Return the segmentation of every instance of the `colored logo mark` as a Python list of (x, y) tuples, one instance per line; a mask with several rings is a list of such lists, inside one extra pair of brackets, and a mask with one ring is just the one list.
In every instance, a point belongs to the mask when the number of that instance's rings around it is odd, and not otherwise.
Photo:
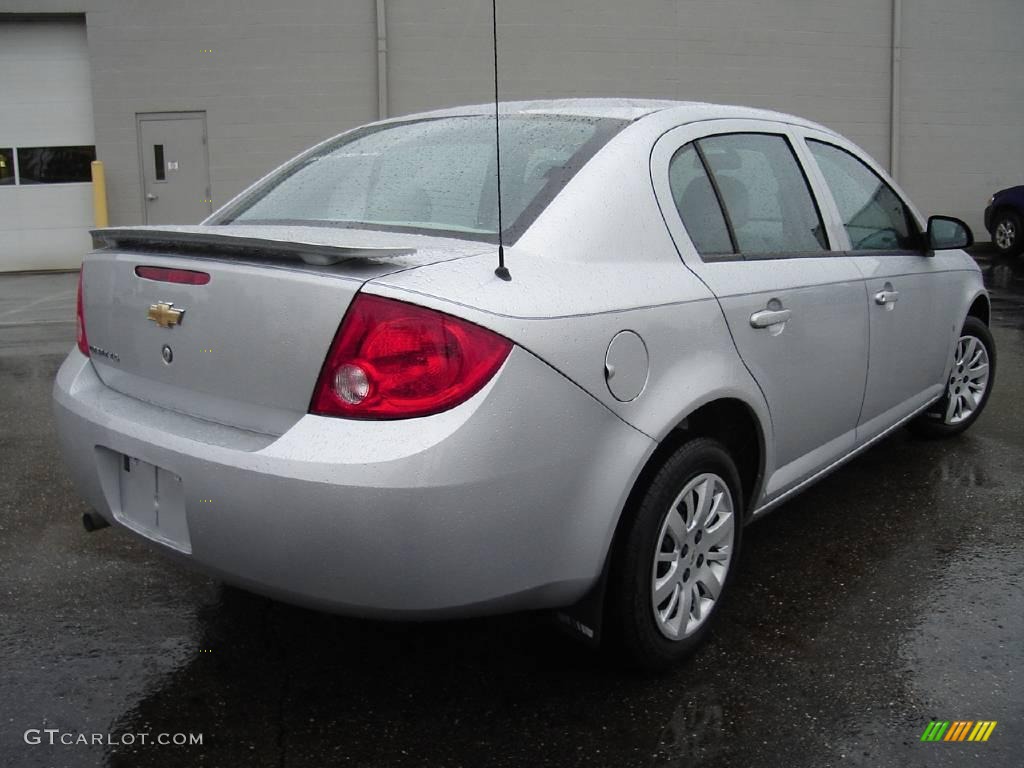
[(955, 742), (971, 741), (976, 742), (988, 741), (998, 721), (931, 721), (922, 734), (920, 740), (924, 742), (950, 741)]

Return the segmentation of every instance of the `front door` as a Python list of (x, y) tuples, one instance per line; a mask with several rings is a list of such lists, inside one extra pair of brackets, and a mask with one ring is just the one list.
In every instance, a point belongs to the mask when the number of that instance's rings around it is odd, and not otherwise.
[[(777, 496), (852, 450), (864, 390), (868, 351), (867, 313), (862, 276), (848, 257), (831, 249), (825, 228), (784, 126), (769, 134), (761, 122), (721, 121), (721, 133), (693, 137), (695, 128), (677, 129), (678, 138), (665, 149), (663, 138), (651, 159), (656, 192), (679, 216), (665, 216), (686, 262), (717, 297), (740, 356), (762, 390), (771, 414), (775, 453), (764, 488), (769, 497)], [(669, 184), (658, 189), (664, 173)], [(696, 253), (691, 257), (688, 242)]]
[(183, 113), (150, 113), (137, 115), (144, 213), (146, 224), (197, 224), (208, 216), (212, 208), (210, 196), (206, 138), (206, 121), (204, 112), (187, 112)]
[(955, 289), (953, 269), (944, 255), (926, 256), (922, 249), (919, 228), (907, 204), (882, 176), (832, 137), (809, 134), (806, 143), (831, 193), (849, 241), (849, 256), (865, 278), (870, 330), (869, 372), (857, 436), (860, 443), (869, 440), (942, 393), (945, 368), (950, 356), (953, 328), (947, 326)]

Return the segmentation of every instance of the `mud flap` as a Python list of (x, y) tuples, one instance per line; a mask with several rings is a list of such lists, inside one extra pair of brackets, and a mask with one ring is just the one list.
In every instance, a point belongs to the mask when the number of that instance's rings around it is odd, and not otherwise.
[(583, 598), (572, 605), (552, 612), (556, 622), (564, 631), (594, 648), (599, 647), (601, 642), (606, 591), (611, 558), (609, 553), (599, 578)]

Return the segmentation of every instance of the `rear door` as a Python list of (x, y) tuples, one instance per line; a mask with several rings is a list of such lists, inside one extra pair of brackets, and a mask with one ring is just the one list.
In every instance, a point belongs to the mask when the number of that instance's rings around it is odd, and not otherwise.
[(739, 353), (763, 391), (771, 413), (775, 454), (765, 488), (769, 497), (776, 496), (852, 449), (864, 390), (868, 355), (867, 316), (861, 275), (848, 257), (831, 251), (826, 228), (793, 149), (793, 138), (786, 127), (760, 121), (729, 120), (693, 127), (685, 126), (664, 136), (651, 159), (656, 192), (684, 261), (718, 298)]
[(940, 395), (954, 329), (949, 309), (954, 303), (955, 282), (950, 259), (940, 254), (926, 255), (922, 246), (921, 229), (908, 204), (877, 169), (851, 145), (829, 134), (806, 132), (806, 148), (834, 202), (842, 228), (837, 236), (846, 240), (840, 244), (864, 277), (870, 330), (869, 374), (858, 430), (858, 442), (869, 440)]

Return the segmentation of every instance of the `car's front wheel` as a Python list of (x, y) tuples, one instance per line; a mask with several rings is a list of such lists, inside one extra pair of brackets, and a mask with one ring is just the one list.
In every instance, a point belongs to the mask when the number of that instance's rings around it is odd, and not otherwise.
[(926, 437), (946, 437), (956, 435), (968, 429), (980, 415), (988, 401), (995, 375), (996, 355), (994, 340), (987, 326), (978, 318), (968, 316), (955, 347), (951, 370), (947, 380), (945, 395), (934, 406), (912, 422), (911, 427), (916, 433)]
[(1000, 253), (1006, 255), (1015, 255), (1024, 250), (1024, 233), (1022, 229), (1020, 216), (1013, 211), (1005, 209), (997, 212), (992, 230), (993, 242)]
[(698, 438), (679, 447), (656, 472), (625, 521), (617, 542), (609, 581), (608, 629), (629, 661), (640, 668), (657, 669), (683, 658), (701, 642), (718, 610), (735, 568), (741, 537), (743, 510), (740, 482), (736, 466), (724, 447), (714, 439)]

